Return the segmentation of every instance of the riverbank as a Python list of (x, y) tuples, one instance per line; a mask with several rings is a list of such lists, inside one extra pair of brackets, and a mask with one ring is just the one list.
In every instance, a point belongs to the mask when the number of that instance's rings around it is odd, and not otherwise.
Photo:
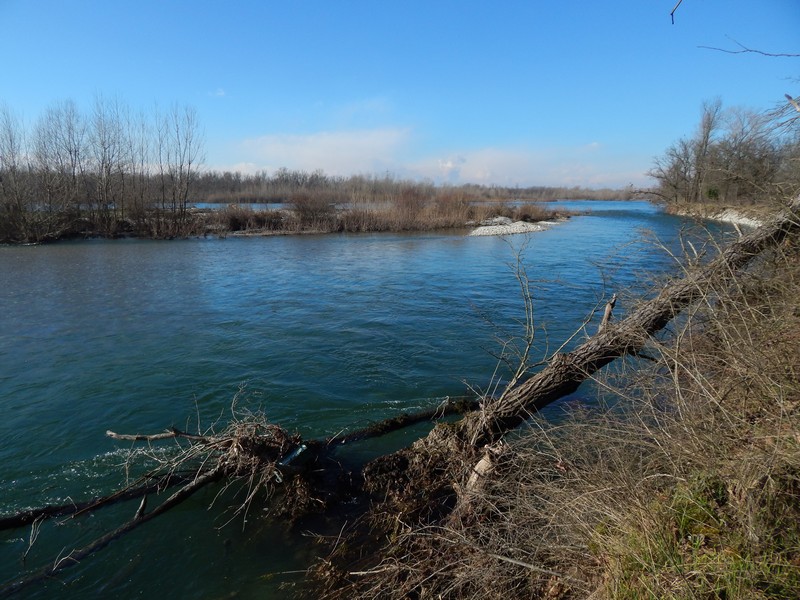
[(691, 205), (669, 205), (664, 209), (667, 213), (679, 216), (730, 223), (734, 225), (754, 228), (763, 224), (775, 207), (767, 206), (753, 206), (743, 207), (721, 206), (717, 204), (693, 204)]
[(492, 449), (494, 467), (455, 485), (461, 510), (442, 519), (411, 514), (392, 517), (393, 530), (378, 559), (366, 556), (342, 569), (333, 559), (319, 570), (339, 583), (327, 598), (603, 598), (794, 598), (800, 596), (800, 317), (795, 299), (800, 295), (800, 255), (793, 239), (760, 257), (757, 265), (728, 288), (717, 288), (666, 337), (648, 343), (645, 360), (631, 362), (603, 376), (594, 398), (562, 404), (563, 420), (535, 418), (523, 436)]
[[(473, 235), (505, 235), (542, 230), (546, 226), (567, 219), (575, 213), (539, 203), (473, 203), (460, 198), (427, 199), (408, 192), (388, 202), (338, 205), (320, 196), (296, 197), (290, 206), (256, 209), (248, 205), (230, 205), (218, 208), (188, 208), (179, 215), (152, 210), (116, 219), (108, 215), (64, 219), (58, 228), (39, 226), (31, 219), (25, 224), (25, 234), (0, 238), (0, 243), (15, 244), (51, 243), (66, 240), (103, 238), (174, 239), (194, 237), (218, 237), (237, 236), (248, 237), (313, 234), (428, 231), (454, 229), (478, 229)], [(489, 223), (497, 229), (483, 229), (481, 223)], [(43, 219), (49, 215), (38, 215)]]

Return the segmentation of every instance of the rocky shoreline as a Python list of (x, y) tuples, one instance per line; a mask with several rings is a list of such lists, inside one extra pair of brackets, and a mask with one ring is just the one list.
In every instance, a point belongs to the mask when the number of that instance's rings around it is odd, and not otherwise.
[(675, 215), (729, 223), (739, 226), (754, 228), (758, 227), (764, 224), (764, 220), (761, 216), (748, 211), (737, 208), (701, 205), (686, 207), (669, 207), (668, 212)]

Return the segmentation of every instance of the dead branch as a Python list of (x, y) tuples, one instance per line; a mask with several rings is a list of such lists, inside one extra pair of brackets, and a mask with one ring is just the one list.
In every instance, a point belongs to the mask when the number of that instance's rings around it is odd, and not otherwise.
[(674, 17), (675, 13), (682, 2), (684, 0), (678, 0), (676, 4), (670, 13), (671, 19), (672, 24), (674, 25)]
[(185, 485), (189, 479), (185, 476), (174, 472), (160, 477), (148, 483), (141, 483), (147, 480), (152, 476), (142, 477), (134, 483), (124, 488), (106, 496), (93, 498), (87, 501), (60, 505), (49, 505), (16, 513), (16, 514), (0, 518), (0, 530), (14, 529), (25, 526), (39, 520), (65, 516), (75, 517), (79, 515), (121, 502), (127, 501), (151, 494), (160, 492), (178, 485)]
[(617, 300), (617, 295), (613, 294), (611, 298), (607, 303), (605, 307), (603, 316), (601, 322), (598, 327), (598, 333), (600, 333), (605, 329), (609, 322), (611, 318), (612, 312)]
[(221, 464), (211, 470), (198, 476), (167, 499), (150, 513), (141, 514), (137, 513), (133, 518), (113, 531), (108, 533), (82, 548), (74, 550), (53, 564), (43, 568), (23, 579), (0, 588), (0, 596), (5, 597), (9, 596), (32, 584), (52, 576), (65, 569), (78, 563), (106, 546), (124, 534), (160, 515), (181, 503), (203, 487), (222, 478), (224, 474), (224, 466)]
[(424, 422), (435, 421), (444, 417), (459, 414), (466, 414), (479, 408), (479, 401), (465, 396), (453, 399), (448, 397), (441, 405), (411, 413), (404, 412), (375, 423), (366, 427), (352, 431), (344, 435), (338, 434), (320, 442), (326, 446), (338, 446), (385, 435), (398, 430)]
[(162, 433), (146, 435), (138, 434), (119, 434), (110, 430), (106, 431), (106, 436), (110, 437), (117, 440), (136, 441), (157, 441), (176, 438), (182, 438), (198, 442), (209, 443), (215, 440), (206, 436), (191, 434), (181, 431), (173, 427)]
[(773, 53), (747, 47), (735, 40), (731, 40), (740, 48), (738, 50), (734, 50), (707, 46), (698, 46), (702, 49), (707, 49), (730, 54), (743, 54), (747, 53), (756, 54), (768, 57), (778, 57), (795, 58), (800, 57), (800, 54), (792, 53)]

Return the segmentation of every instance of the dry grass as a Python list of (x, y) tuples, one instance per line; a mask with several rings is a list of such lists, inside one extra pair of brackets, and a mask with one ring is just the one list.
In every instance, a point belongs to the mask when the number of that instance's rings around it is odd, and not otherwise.
[(207, 215), (214, 221), (207, 230), (212, 233), (237, 232), (255, 233), (348, 232), (422, 231), (461, 228), (466, 228), (475, 223), (496, 216), (506, 216), (515, 220), (533, 222), (568, 216), (566, 212), (557, 213), (546, 207), (535, 203), (513, 206), (500, 203), (476, 203), (473, 198), (460, 192), (422, 188), (418, 186), (399, 187), (379, 201), (362, 201), (344, 194), (323, 190), (296, 192), (288, 198), (289, 207), (280, 209), (255, 210), (245, 205), (232, 205)]
[(402, 514), (394, 515), (380, 562), (334, 569), (332, 563), (321, 564), (338, 583), (330, 598), (720, 598), (796, 598), (800, 596), (800, 312), (800, 268), (798, 248), (786, 243), (780, 251), (761, 257), (733, 289), (717, 289), (646, 350), (651, 359), (637, 361), (598, 382), (598, 407), (571, 406), (561, 422), (534, 420), (527, 432), (502, 452), (497, 470), (479, 486), (462, 493), (458, 507), (446, 519), (423, 526), (407, 523)]

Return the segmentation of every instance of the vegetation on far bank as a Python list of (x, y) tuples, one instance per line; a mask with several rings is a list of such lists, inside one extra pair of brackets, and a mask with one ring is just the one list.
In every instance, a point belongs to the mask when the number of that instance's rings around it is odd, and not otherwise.
[[(99, 97), (90, 111), (82, 113), (72, 101), (59, 102), (46, 110), (29, 130), (10, 108), (0, 105), (0, 243), (33, 243), (72, 238), (134, 236), (152, 238), (173, 238), (254, 229), (262, 232), (341, 231), (377, 231), (461, 227), (489, 216), (504, 215), (522, 219), (553, 218), (528, 203), (564, 198), (629, 199), (628, 190), (535, 187), (517, 188), (471, 185), (452, 186), (394, 179), (391, 175), (339, 177), (284, 169), (250, 174), (202, 170), (203, 146), (197, 114), (191, 107), (176, 107), (146, 115), (135, 112), (119, 101)], [(252, 210), (252, 204), (282, 204), (280, 210)], [(218, 203), (223, 210), (197, 210), (195, 204)], [(513, 210), (507, 206), (485, 207), (487, 202), (514, 204)]]
[(459, 228), (477, 225), (483, 221), (498, 216), (510, 218), (515, 221), (537, 222), (569, 216), (570, 212), (552, 210), (545, 205), (530, 203), (515, 205), (504, 203), (483, 204), (470, 202), (456, 193), (440, 194), (426, 197), (413, 185), (400, 188), (398, 194), (380, 203), (354, 204), (342, 208), (327, 201), (325, 195), (297, 194), (287, 209), (255, 209), (246, 205), (231, 205), (221, 209), (205, 209), (202, 213), (206, 220), (205, 229), (208, 233), (227, 234), (261, 235), (293, 233), (416, 231)]
[(667, 148), (663, 154), (655, 158), (654, 165), (649, 174), (657, 184), (648, 192), (654, 197), (673, 206), (689, 208), (700, 205), (743, 207), (758, 205), (774, 208), (800, 192), (800, 116), (791, 104), (783, 103), (780, 108), (761, 112), (736, 107), (724, 108), (721, 101), (717, 99), (703, 104), (700, 121), (695, 132), (690, 136), (682, 137)]

